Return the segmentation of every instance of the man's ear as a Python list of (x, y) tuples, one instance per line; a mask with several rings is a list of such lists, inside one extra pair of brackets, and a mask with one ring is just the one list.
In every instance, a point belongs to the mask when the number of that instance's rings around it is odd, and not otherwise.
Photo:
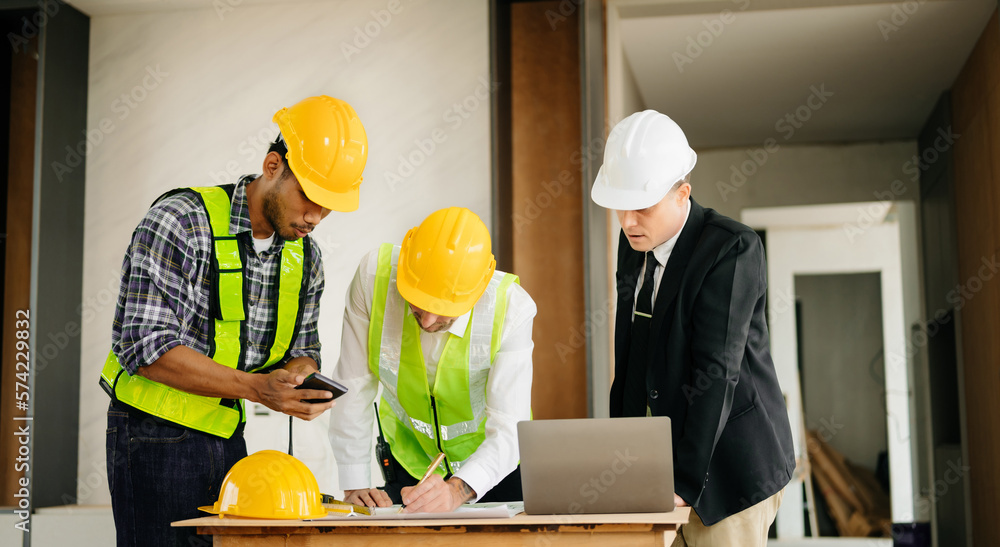
[(676, 191), (677, 203), (682, 204), (688, 200), (691, 194), (691, 185), (684, 181)]
[(280, 154), (275, 151), (270, 151), (265, 157), (262, 166), (262, 173), (267, 179), (275, 179), (281, 170), (283, 160)]

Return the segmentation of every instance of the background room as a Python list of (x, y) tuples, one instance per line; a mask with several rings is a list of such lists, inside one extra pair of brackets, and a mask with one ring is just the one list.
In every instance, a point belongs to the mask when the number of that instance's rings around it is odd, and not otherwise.
[[(331, 373), (338, 359), (345, 292), (362, 256), (382, 242), (395, 242), (432, 211), (454, 204), (470, 208), (490, 227), (499, 268), (516, 274), (535, 301), (533, 409), (534, 419), (606, 417), (613, 369), (614, 272), (619, 225), (589, 198), (609, 128), (632, 112), (655, 108), (679, 122), (699, 157), (692, 178), (694, 200), (759, 230), (767, 248), (771, 347), (793, 427), (799, 466), (773, 528), (774, 544), (892, 545), (882, 526), (928, 533), (940, 547), (1000, 544), (996, 491), (1000, 491), (997, 347), (1000, 295), (993, 277), (999, 232), (997, 223), (1000, 53), (1000, 25), (993, 0), (872, 1), (868, 0), (213, 0), (11, 0), (0, 10), (0, 26), (11, 45), (0, 69), (5, 183), (3, 375), (0, 379), (0, 460), (11, 463), (19, 456), (11, 416), (33, 416), (29, 474), (6, 464), (0, 472), (4, 507), (18, 507), (18, 480), (30, 480), (33, 530), (29, 537), (14, 528), (18, 515), (1, 516), (0, 543), (106, 545), (114, 535), (105, 465), (107, 396), (96, 382), (108, 350), (122, 257), (136, 223), (156, 197), (172, 187), (232, 183), (242, 174), (256, 173), (277, 130), (272, 113), (307, 95), (325, 93), (351, 102), (365, 125), (371, 146), (358, 211), (331, 214), (313, 234), (324, 255), (326, 283), (320, 321), (324, 373)], [(310, 466), (324, 492), (340, 493), (324, 418), (294, 424), (294, 454)], [(260, 405), (249, 405), (248, 450), (288, 447), (288, 419)], [(15, 311), (31, 309), (30, 406), (17, 407)], [(869, 494), (853, 498), (839, 490), (841, 483)], [(809, 431), (823, 439), (822, 454), (814, 453)]]

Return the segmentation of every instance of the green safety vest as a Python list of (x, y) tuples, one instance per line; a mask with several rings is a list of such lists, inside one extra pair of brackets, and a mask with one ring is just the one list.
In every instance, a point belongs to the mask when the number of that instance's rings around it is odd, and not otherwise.
[[(213, 339), (208, 356), (217, 362), (231, 368), (237, 368), (244, 353), (242, 336), (245, 318), (243, 261), (238, 240), (229, 234), (231, 203), (229, 194), (224, 187), (190, 187), (202, 201), (208, 214), (213, 240)], [(246, 419), (243, 400), (224, 399), (194, 395), (148, 379), (138, 374), (127, 375), (112, 349), (102, 370), (100, 384), (111, 397), (147, 413), (196, 430), (228, 439)], [(284, 242), (279, 271), (277, 310), (277, 322), (274, 339), (265, 363), (247, 370), (251, 372), (272, 366), (283, 358), (297, 330), (301, 289), (304, 282), (305, 239)]]
[(486, 386), (490, 368), (500, 345), (500, 338), (511, 285), (519, 280), (512, 274), (495, 272), (483, 295), (474, 306), (464, 337), (449, 336), (437, 366), (434, 385), (428, 385), (426, 368), (419, 340), (420, 328), (396, 286), (397, 265), (400, 247), (384, 243), (379, 249), (368, 341), (369, 367), (383, 385), (382, 402), (379, 406), (380, 423), (396, 460), (414, 477), (420, 477), (440, 451), (446, 454), (445, 464), (450, 473), (455, 473), (485, 440)]

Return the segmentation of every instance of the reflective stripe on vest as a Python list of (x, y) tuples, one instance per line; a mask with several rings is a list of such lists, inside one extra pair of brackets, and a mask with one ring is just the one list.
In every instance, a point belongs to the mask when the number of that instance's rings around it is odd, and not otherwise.
[[(228, 439), (245, 419), (244, 402), (195, 395), (150, 380), (138, 374), (126, 374), (115, 353), (111, 350), (102, 371), (101, 383), (112, 396), (133, 407), (183, 426)], [(213, 298), (217, 298), (218, 316), (213, 318), (214, 336), (210, 358), (232, 369), (239, 366), (243, 343), (241, 335), (245, 318), (243, 290), (244, 286), (243, 264), (237, 238), (229, 234), (231, 200), (223, 187), (190, 188), (199, 195), (207, 211), (213, 238), (213, 257), (216, 276), (213, 282)], [(276, 333), (266, 362), (248, 371), (258, 370), (275, 364), (283, 358), (295, 334), (300, 304), (300, 297), (304, 276), (304, 241), (300, 240), (284, 242), (279, 268)]]
[(495, 272), (486, 290), (474, 307), (464, 337), (449, 335), (438, 363), (433, 387), (428, 385), (426, 368), (419, 340), (421, 329), (395, 286), (400, 247), (385, 243), (379, 250), (369, 331), (369, 366), (384, 387), (379, 413), (383, 431), (397, 460), (413, 477), (421, 476), (438, 452), (446, 453), (446, 465), (451, 473), (456, 472), (485, 439), (486, 384), (492, 362), (498, 350), (510, 285), (519, 281), (515, 275)]

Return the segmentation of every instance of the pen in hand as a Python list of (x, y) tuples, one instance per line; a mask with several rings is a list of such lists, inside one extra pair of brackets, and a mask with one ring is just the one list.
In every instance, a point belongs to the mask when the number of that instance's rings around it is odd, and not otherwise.
[[(438, 454), (436, 458), (432, 462), (423, 476), (414, 487), (415, 488), (419, 486), (426, 480), (431, 476), (445, 458), (445, 454), (443, 452)], [(406, 505), (401, 503), (401, 506), (397, 514), (402, 512)]]

